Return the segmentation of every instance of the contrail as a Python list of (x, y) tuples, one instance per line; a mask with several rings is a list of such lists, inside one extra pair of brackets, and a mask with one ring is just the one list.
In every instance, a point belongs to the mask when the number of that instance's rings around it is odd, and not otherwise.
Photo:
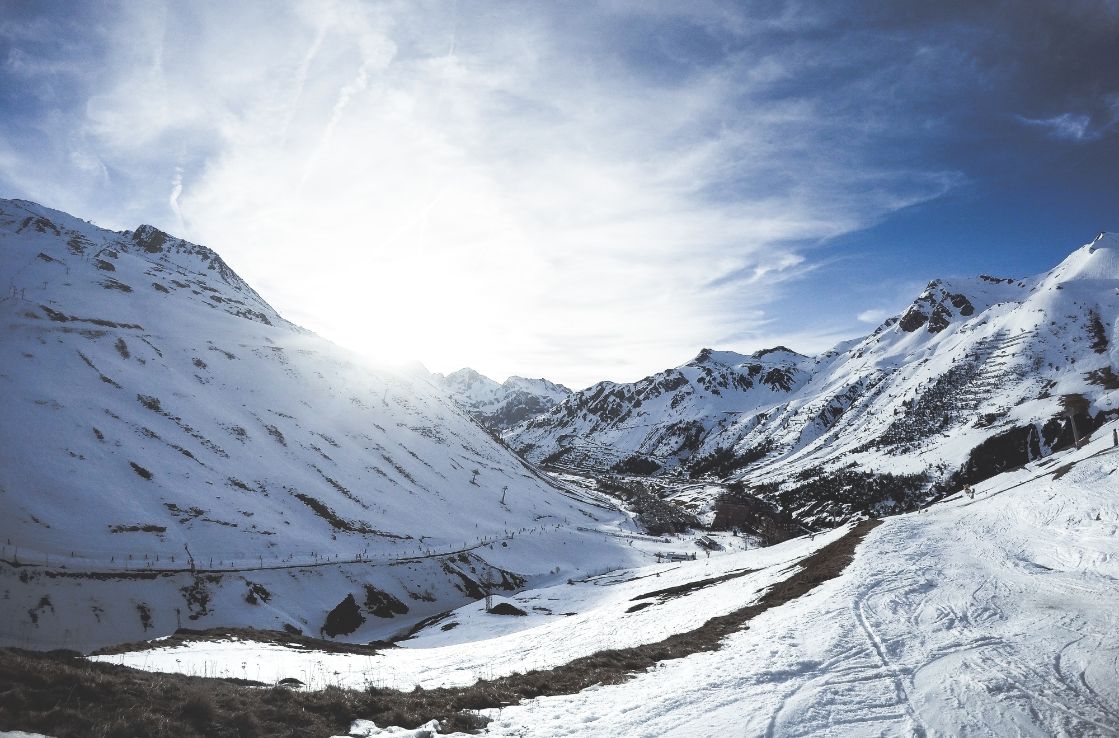
[(323, 23), (319, 28), (312, 43), (305, 54), (296, 72), (294, 80), (294, 89), (288, 104), (281, 132), (281, 139), (286, 141), (289, 127), (294, 116), (303, 92), (311, 65), (320, 50), (328, 31), (329, 23)]
[(170, 206), (177, 218), (179, 227), (181, 230), (185, 228), (184, 220), (179, 202), (179, 198), (183, 189), (183, 171), (182, 167), (177, 166), (171, 181), (172, 186), (168, 201)]

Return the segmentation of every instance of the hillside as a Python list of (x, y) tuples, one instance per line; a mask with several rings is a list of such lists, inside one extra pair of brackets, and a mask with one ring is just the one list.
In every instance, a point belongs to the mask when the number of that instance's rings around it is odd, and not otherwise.
[(762, 613), (747, 628), (726, 639), (721, 650), (667, 662), (629, 682), (493, 711), (489, 735), (741, 735), (794, 736), (843, 735), (1048, 735), (1111, 736), (1119, 732), (1119, 651), (1110, 635), (1119, 601), (1115, 586), (1119, 496), (1109, 425), (1105, 436), (1087, 448), (994, 477), (976, 487), (974, 500), (960, 494), (924, 511), (885, 519), (865, 540), (842, 576), (785, 606)]
[[(1119, 452), (1111, 445), (1112, 422), (1098, 440), (975, 485), (974, 496), (957, 494), (927, 509), (767, 547), (690, 562), (658, 564), (517, 594), (507, 601), (531, 613), (524, 618), (493, 618), (475, 604), (461, 608), (394, 649), (370, 655), (327, 653), (244, 640), (163, 645), (94, 659), (152, 671), (238, 676), (247, 662), (256, 668), (249, 675), (269, 683), (290, 674), (312, 674), (316, 688), (329, 684), (360, 688), (372, 679), (378, 688), (430, 699), (428, 711), (412, 717), (414, 725), (429, 720), (445, 687), (485, 706), (488, 736), (706, 735), (797, 736), (836, 735), (1049, 735), (1110, 736), (1119, 731), (1119, 649), (1113, 641), (1119, 525), (1119, 483), (1113, 473)], [(656, 665), (618, 676), (608, 666), (657, 642), (680, 648), (656, 651)], [(717, 641), (696, 647), (704, 629), (729, 617), (747, 620)], [(554, 688), (596, 656), (600, 670), (587, 678), (592, 688)], [(851, 538), (859, 540), (852, 559), (831, 566), (819, 557)], [(355, 710), (356, 717), (393, 725), (377, 704)], [(522, 688), (507, 701), (487, 702), (485, 697), (507, 683)], [(781, 597), (800, 576), (811, 582)]]
[(549, 412), (509, 430), (505, 439), (532, 461), (592, 471), (652, 474), (671, 480), (701, 479), (736, 482), (742, 497), (770, 500), (808, 524), (825, 527), (863, 513), (908, 509), (931, 497), (1071, 444), (1074, 432), (1084, 435), (1119, 407), (1119, 379), (1113, 370), (1119, 353), (1119, 236), (1102, 233), (1049, 272), (1024, 280), (988, 277), (933, 281), (902, 314), (887, 320), (869, 335), (810, 358), (781, 347), (749, 356), (705, 350), (693, 361), (632, 384), (602, 383), (576, 393)]
[[(83, 648), (169, 633), (177, 627), (253, 626), (362, 640), (386, 637), (433, 613), (476, 599), (486, 579), (509, 592), (527, 582), (563, 578), (586, 567), (630, 561), (636, 554), (588, 531), (630, 521), (595, 494), (558, 486), (496, 442), (421, 373), (373, 367), (281, 317), (214, 252), (145, 226), (119, 234), (29, 202), (1, 200), (0, 210), (0, 380), (6, 400), (0, 423), (0, 577), (5, 596), (0, 642), (11, 645)], [(331, 626), (326, 614), (341, 607)]]

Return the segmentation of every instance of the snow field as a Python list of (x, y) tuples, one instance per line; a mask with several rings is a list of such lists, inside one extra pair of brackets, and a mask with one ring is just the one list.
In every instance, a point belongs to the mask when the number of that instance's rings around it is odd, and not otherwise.
[[(396, 647), (371, 656), (324, 653), (242, 641), (226, 641), (95, 657), (91, 658), (149, 670), (213, 676), (239, 676), (245, 673), (268, 683), (294, 676), (313, 689), (332, 684), (360, 689), (370, 685), (400, 689), (458, 686), (533, 669), (547, 669), (602, 650), (656, 642), (672, 634), (694, 629), (712, 617), (732, 612), (753, 602), (768, 587), (793, 573), (795, 562), (845, 534), (847, 527), (795, 540), (777, 546), (698, 559), (615, 571), (566, 584), (526, 591), (511, 597), (495, 597), (495, 603), (506, 601), (529, 613), (525, 617), (489, 615), (480, 601), (465, 606)], [(658, 590), (738, 572), (744, 574), (673, 598), (634, 598)], [(648, 602), (653, 604), (627, 613), (635, 605)], [(452, 629), (442, 630), (449, 623), (457, 623)]]
[[(574, 695), (541, 698), (487, 712), (494, 736), (1003, 736), (1112, 736), (1119, 732), (1119, 554), (1119, 453), (1111, 448), (1110, 424), (1086, 447), (1050, 457), (976, 485), (974, 499), (960, 494), (920, 512), (889, 518), (867, 536), (846, 572), (798, 599), (760, 614), (716, 651), (665, 662), (623, 684), (591, 688)], [(369, 657), (314, 653), (247, 642), (204, 644), (100, 658), (149, 669), (237, 676), (240, 663), (256, 664), (260, 678), (307, 675), (309, 685), (443, 686), (558, 664), (599, 649), (650, 642), (751, 602), (771, 583), (789, 574), (793, 562), (844, 533), (840, 529), (814, 539), (798, 539), (776, 547), (622, 571), (520, 593), (508, 600), (531, 614), (523, 618), (487, 616), (478, 603), (462, 607), (397, 648)], [(638, 595), (743, 569), (757, 571), (630, 613)]]
[[(349, 639), (387, 638), (426, 617), (471, 601), (470, 591), (492, 564), (536, 584), (639, 563), (644, 557), (624, 541), (592, 532), (630, 522), (624, 513), (588, 491), (557, 485), (502, 446), (465, 414), (423, 369), (376, 366), (284, 320), (211, 251), (147, 227), (119, 234), (26, 201), (0, 200), (0, 280), (9, 290), (0, 297), (0, 386), (8, 400), (0, 417), (0, 643), (23, 647), (88, 649), (163, 635), (183, 627), (292, 627), (317, 636), (327, 613), (350, 594), (362, 602), (367, 585), (408, 606), (391, 618), (370, 617)], [(473, 549), (463, 558), (442, 556), (462, 549)], [(268, 594), (248, 597), (255, 584)]]
[(1119, 453), (1109, 451), (1109, 438), (1061, 458), (1059, 464), (1077, 463), (1058, 480), (1027, 469), (979, 484), (974, 501), (960, 496), (923, 512), (890, 518), (868, 535), (847, 572), (798, 600), (760, 615), (719, 650), (670, 662), (627, 683), (560, 697), (548, 697), (492, 712), (491, 735), (764, 736), (1003, 736), (1110, 736), (1119, 733), (1119, 612)]

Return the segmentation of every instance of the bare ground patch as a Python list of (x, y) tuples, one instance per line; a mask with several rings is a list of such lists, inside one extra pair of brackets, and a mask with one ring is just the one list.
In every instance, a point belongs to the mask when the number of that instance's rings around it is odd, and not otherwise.
[(709, 620), (694, 630), (633, 648), (602, 651), (553, 668), (482, 681), (466, 687), (403, 691), (371, 688), (365, 691), (330, 688), (317, 692), (293, 692), (281, 687), (265, 689), (234, 681), (152, 673), (80, 659), (76, 654), (35, 654), (13, 650), (0, 651), (0, 723), (4, 728), (44, 732), (59, 738), (134, 736), (181, 738), (268, 735), (300, 738), (344, 733), (353, 719), (373, 719), (377, 724), (416, 727), (433, 718), (442, 721), (444, 730), (473, 731), (485, 726), (486, 720), (470, 711), (516, 704), (531, 698), (575, 693), (594, 685), (623, 683), (660, 662), (720, 648), (726, 637), (747, 627), (750, 620), (769, 609), (790, 602), (840, 574), (850, 562), (858, 545), (879, 521), (864, 521), (843, 537), (793, 565), (794, 573), (765, 592), (755, 604)]
[[(656, 598), (656, 605), (678, 597), (687, 595), (695, 591), (756, 572), (756, 569), (739, 569), (725, 574), (653, 591), (630, 598), (633, 602)], [(648, 606), (655, 603), (647, 602), (633, 608), (630, 611)]]
[(373, 655), (385, 649), (395, 647), (391, 642), (378, 641), (367, 644), (341, 643), (337, 641), (306, 636), (294, 628), (282, 630), (261, 630), (245, 628), (218, 628), (198, 629), (180, 628), (174, 634), (155, 641), (145, 641), (121, 644), (100, 649), (93, 653), (97, 655), (117, 654), (187, 645), (193, 643), (212, 643), (216, 640), (225, 639), (278, 644), (298, 649), (315, 650), (330, 653), (340, 653)]

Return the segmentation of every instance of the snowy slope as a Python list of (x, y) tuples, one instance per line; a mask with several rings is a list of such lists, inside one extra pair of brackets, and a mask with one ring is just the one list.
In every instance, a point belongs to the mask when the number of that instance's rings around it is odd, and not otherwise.
[[(868, 535), (845, 572), (799, 598), (757, 616), (716, 651), (667, 661), (623, 684), (591, 688), (574, 695), (541, 698), (491, 712), (490, 736), (760, 736), (1027, 735), (1110, 736), (1119, 732), (1119, 646), (1113, 638), (1119, 618), (1119, 481), (1114, 473), (1119, 454), (1111, 445), (1112, 423), (1098, 441), (977, 484), (974, 500), (958, 495), (921, 512), (887, 518)], [(560, 663), (596, 650), (649, 642), (755, 601), (762, 589), (793, 571), (792, 564), (845, 532), (837, 531), (768, 548), (695, 561), (656, 565), (521, 593), (512, 600), (524, 608), (547, 607), (524, 618), (487, 617), (477, 606), (466, 606), (398, 648), (369, 656), (318, 653), (250, 642), (199, 644), (98, 658), (147, 669), (276, 679), (293, 675), (317, 687), (332, 683), (397, 687), (452, 685)], [(648, 592), (745, 570), (750, 573), (627, 613)]]
[(568, 388), (542, 378), (534, 379), (512, 376), (500, 384), (468, 367), (444, 376), (436, 374), (435, 379), (444, 386), (453, 399), (468, 411), (481, 424), (497, 432), (502, 432), (526, 420), (545, 412), (564, 400), (572, 393)]
[[(224, 640), (91, 657), (153, 671), (235, 676), (242, 662), (260, 665), (256, 678), (271, 683), (294, 673), (312, 689), (334, 684), (360, 689), (371, 683), (403, 690), (468, 685), (482, 678), (492, 678), (532, 669), (551, 668), (607, 648), (622, 648), (659, 641), (675, 633), (691, 630), (707, 618), (729, 613), (754, 602), (766, 588), (788, 576), (798, 561), (848, 532), (845, 527), (823, 534), (761, 549), (731, 551), (714, 557), (618, 570), (494, 600), (509, 602), (529, 613), (522, 618), (487, 614), (481, 602), (464, 606), (391, 649), (372, 655), (325, 653), (245, 640)], [(726, 580), (669, 597), (648, 597), (648, 593), (727, 576)], [(635, 600), (645, 605), (634, 610)]]
[[(494, 563), (493, 579), (515, 588), (526, 577), (561, 577), (603, 560), (624, 564), (632, 554), (578, 529), (629, 520), (593, 494), (559, 488), (494, 440), (432, 385), (426, 373), (371, 368), (337, 347), (285, 321), (211, 251), (146, 226), (119, 234), (29, 202), (1, 200), (0, 210), (0, 382), (5, 400), (0, 426), (0, 572), (5, 593), (0, 643), (85, 646), (170, 632), (178, 625), (289, 625), (317, 636), (327, 613), (352, 593), (366, 621), (350, 638), (383, 637), (422, 617), (477, 598), (476, 585)], [(450, 560), (433, 554), (473, 549)]]
[[(869, 535), (846, 573), (802, 598), (755, 618), (750, 628), (731, 637), (722, 651), (670, 662), (625, 684), (589, 690), (567, 697), (541, 699), (499, 711), (491, 735), (775, 736), (985, 735), (1067, 736), (1111, 736), (1119, 733), (1119, 648), (1113, 636), (1119, 625), (1119, 483), (1114, 474), (1118, 457), (1107, 438), (1080, 452), (978, 484), (975, 500), (957, 497), (923, 512), (890, 518)], [(1082, 459), (1061, 475), (1060, 468), (1076, 459)]]
[[(547, 413), (507, 432), (506, 440), (533, 461), (592, 469), (743, 481), (753, 495), (776, 501), (803, 521), (825, 526), (869, 510), (884, 512), (926, 500), (932, 488), (983, 478), (1070, 443), (1074, 434), (1066, 415), (1072, 412), (1082, 434), (1119, 407), (1119, 379), (1113, 371), (1119, 353), (1119, 235), (1103, 234), (1047, 273), (1024, 281), (983, 276), (972, 280), (933, 281), (904, 313), (885, 322), (874, 333), (815, 357), (803, 357), (781, 349), (752, 358), (705, 350), (694, 362), (629, 385), (600, 384), (577, 393)], [(765, 382), (772, 368), (780, 370), (780, 382)]]

